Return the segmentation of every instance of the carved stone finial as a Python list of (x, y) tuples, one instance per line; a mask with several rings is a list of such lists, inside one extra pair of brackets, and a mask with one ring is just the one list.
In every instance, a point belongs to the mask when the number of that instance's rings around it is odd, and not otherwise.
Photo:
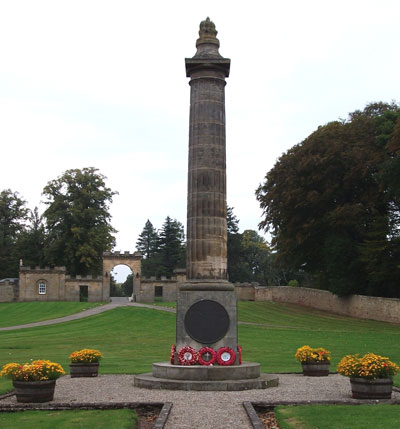
[(197, 52), (194, 58), (204, 58), (208, 57), (215, 58), (221, 58), (221, 57), (218, 51), (219, 45), (219, 41), (216, 36), (218, 32), (216, 31), (215, 24), (208, 18), (200, 23), (199, 37), (196, 42)]
[(204, 22), (203, 20), (200, 24), (200, 28), (199, 33), (200, 38), (209, 37), (216, 37), (217, 33), (215, 25), (210, 19), (208, 16)]

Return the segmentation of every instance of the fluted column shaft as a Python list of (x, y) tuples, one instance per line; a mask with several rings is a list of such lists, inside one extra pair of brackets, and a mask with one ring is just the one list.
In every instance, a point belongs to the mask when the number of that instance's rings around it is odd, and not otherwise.
[(188, 193), (187, 218), (187, 274), (188, 280), (227, 280), (227, 235), (226, 212), (226, 146), (225, 123), (225, 73), (216, 67), (206, 67), (191, 73), (191, 80), (189, 146)]

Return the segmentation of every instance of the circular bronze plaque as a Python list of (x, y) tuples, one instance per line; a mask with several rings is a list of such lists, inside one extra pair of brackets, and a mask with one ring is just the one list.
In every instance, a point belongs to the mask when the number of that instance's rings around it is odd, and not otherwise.
[(200, 300), (191, 306), (186, 313), (184, 321), (186, 331), (192, 339), (200, 343), (209, 344), (217, 342), (225, 336), (229, 328), (229, 316), (225, 308), (218, 302), (210, 300)]

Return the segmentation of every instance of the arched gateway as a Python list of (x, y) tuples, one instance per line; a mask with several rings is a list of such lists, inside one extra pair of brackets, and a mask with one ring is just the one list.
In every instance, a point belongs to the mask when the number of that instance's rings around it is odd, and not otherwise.
[(134, 298), (140, 285), (141, 270), (141, 266), (142, 254), (139, 252), (130, 253), (128, 250), (123, 253), (117, 251), (115, 252), (103, 252), (103, 301), (108, 301), (110, 297), (110, 273), (116, 265), (126, 265), (131, 269), (133, 278), (133, 296)]

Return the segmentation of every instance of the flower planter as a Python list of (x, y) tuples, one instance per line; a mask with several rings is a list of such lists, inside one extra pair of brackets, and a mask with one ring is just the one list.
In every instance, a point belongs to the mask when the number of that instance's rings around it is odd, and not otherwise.
[(17, 400), (17, 402), (26, 403), (35, 403), (48, 402), (53, 400), (55, 388), (56, 380), (32, 381), (15, 381), (14, 379), (13, 383)]
[(82, 377), (96, 377), (98, 376), (98, 372), (99, 364), (98, 362), (94, 363), (70, 363), (70, 374), (71, 378)]
[(379, 378), (375, 380), (370, 380), (362, 378), (350, 378), (351, 387), (352, 391), (352, 397), (356, 399), (391, 399), (392, 392), (393, 378)]
[(319, 362), (314, 362), (310, 363), (302, 362), (303, 375), (306, 376), (328, 376), (329, 374), (330, 362), (328, 361), (323, 361)]

